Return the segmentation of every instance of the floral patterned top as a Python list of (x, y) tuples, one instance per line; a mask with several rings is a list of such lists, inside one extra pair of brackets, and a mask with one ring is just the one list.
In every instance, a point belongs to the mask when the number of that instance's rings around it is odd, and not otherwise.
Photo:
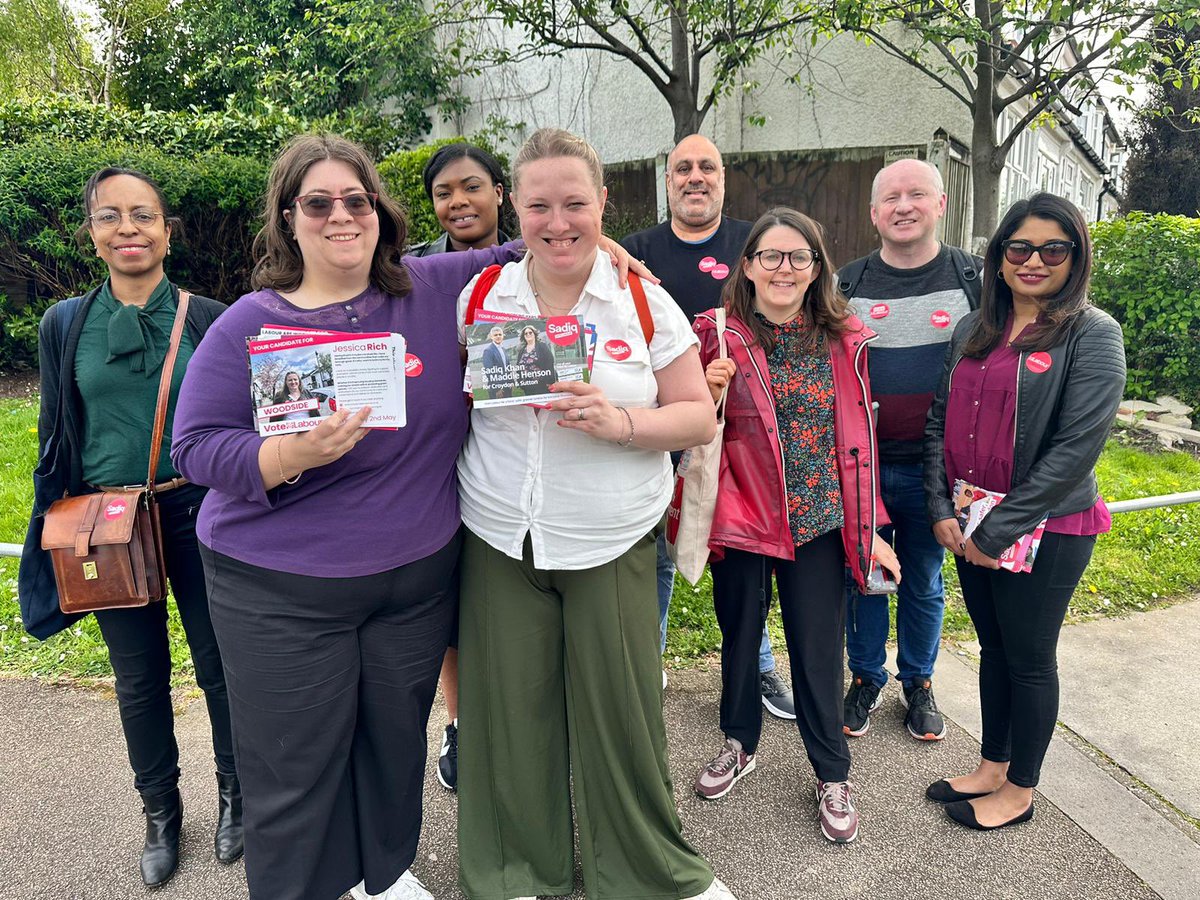
[(844, 513), (835, 450), (834, 386), (832, 364), (828, 350), (811, 354), (801, 347), (808, 325), (799, 319), (777, 326), (763, 318), (763, 322), (773, 329), (776, 340), (775, 348), (767, 357), (784, 461), (790, 531), (797, 546), (844, 525)]

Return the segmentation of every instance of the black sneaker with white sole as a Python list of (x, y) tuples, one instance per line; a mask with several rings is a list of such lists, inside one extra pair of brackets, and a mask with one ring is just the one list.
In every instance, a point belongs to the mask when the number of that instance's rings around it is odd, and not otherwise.
[(907, 710), (905, 721), (906, 728), (913, 738), (926, 741), (941, 741), (946, 733), (945, 720), (937, 707), (929, 680), (920, 680), (903, 686), (900, 700)]
[(456, 791), (458, 770), (457, 763), (457, 725), (452, 722), (446, 726), (443, 736), (437, 767), (437, 776), (440, 783), (446, 788), (452, 791)]
[(778, 718), (792, 720), (796, 719), (795, 705), (791, 688), (787, 684), (779, 675), (775, 669), (768, 672), (760, 673), (760, 687), (763, 705), (769, 713)]
[(861, 677), (855, 676), (844, 700), (844, 723), (843, 730), (847, 736), (858, 737), (866, 734), (870, 727), (870, 713), (877, 709), (882, 701), (882, 688), (870, 682), (864, 681)]

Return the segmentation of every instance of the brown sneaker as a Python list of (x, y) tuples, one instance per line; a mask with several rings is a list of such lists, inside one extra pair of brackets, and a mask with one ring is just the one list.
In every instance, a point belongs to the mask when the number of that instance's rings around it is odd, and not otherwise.
[(740, 778), (755, 769), (755, 755), (745, 753), (734, 739), (727, 739), (725, 745), (719, 754), (702, 769), (695, 782), (695, 791), (702, 799), (715, 800), (726, 795)]
[(816, 795), (818, 806), (818, 816), (822, 833), (828, 840), (838, 843), (848, 843), (856, 839), (858, 828), (858, 814), (852, 802), (851, 795), (852, 786), (850, 782), (817, 782)]

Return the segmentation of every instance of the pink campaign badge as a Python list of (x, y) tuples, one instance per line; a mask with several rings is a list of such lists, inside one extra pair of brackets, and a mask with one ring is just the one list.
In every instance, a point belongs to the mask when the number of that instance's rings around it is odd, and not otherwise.
[(708, 256), (701, 259), (698, 264), (700, 271), (707, 273), (711, 273), (718, 264), (716, 258)]
[(423, 371), (423, 361), (417, 356), (410, 353), (406, 353), (405, 358), (405, 375), (408, 377), (417, 377), (421, 375)]
[(872, 306), (869, 311), (869, 316), (873, 319), (881, 319), (887, 317), (890, 313), (890, 307), (885, 303), (877, 303)]
[(631, 348), (625, 341), (619, 340), (609, 340), (604, 344), (604, 348), (607, 354), (616, 361), (623, 361), (631, 355)]
[(946, 328), (950, 325), (952, 320), (950, 314), (944, 310), (936, 310), (931, 316), (930, 321), (933, 326), (940, 329)]
[(121, 518), (125, 513), (128, 508), (126, 501), (121, 499), (113, 501), (105, 507), (103, 514), (105, 519), (111, 521)]
[(1052, 360), (1049, 354), (1045, 352), (1035, 352), (1026, 359), (1025, 365), (1028, 370), (1035, 374), (1041, 374), (1049, 370), (1052, 365)]
[(728, 266), (722, 263), (719, 263), (712, 268), (711, 274), (714, 279), (721, 280), (727, 278), (730, 270)]

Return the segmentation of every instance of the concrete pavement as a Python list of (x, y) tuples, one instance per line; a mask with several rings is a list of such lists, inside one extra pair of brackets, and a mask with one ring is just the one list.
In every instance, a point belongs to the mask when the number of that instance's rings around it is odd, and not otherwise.
[[(868, 734), (851, 743), (862, 831), (856, 843), (841, 848), (823, 841), (815, 824), (812, 775), (793, 724), (767, 718), (756, 770), (722, 801), (706, 804), (689, 790), (696, 771), (721, 745), (716, 723), (719, 676), (713, 665), (673, 673), (665, 702), (676, 796), (687, 835), (742, 900), (781, 900), (808, 897), (892, 900), (899, 898), (1143, 900), (1200, 897), (1200, 838), (1186, 819), (1161, 814), (1127, 786), (1122, 770), (1158, 786), (1170, 805), (1186, 804), (1195, 764), (1195, 697), (1183, 691), (1178, 661), (1155, 637), (1168, 628), (1184, 647), (1200, 643), (1200, 603), (1142, 615), (1135, 638), (1112, 638), (1119, 662), (1088, 660), (1087, 647), (1103, 645), (1097, 625), (1116, 632), (1123, 623), (1103, 622), (1069, 628), (1063, 638), (1064, 718), (1079, 725), (1084, 742), (1054, 739), (1033, 823), (986, 836), (957, 827), (922, 796), (928, 782), (970, 769), (977, 758), (978, 711), (972, 667), (948, 648), (939, 664), (938, 698), (952, 720), (946, 741), (932, 745), (912, 741), (904, 731), (896, 687), (892, 684)], [(182, 869), (169, 885), (152, 893), (141, 886), (136, 871), (142, 828), (112, 696), (23, 680), (0, 681), (0, 900), (46, 897), (92, 900), (145, 897), (220, 900), (246, 897), (243, 866), (222, 867), (211, 858), (216, 799), (204, 702), (182, 698), (177, 730), (181, 747), (185, 817)], [(1132, 751), (1119, 772), (1105, 759), (1097, 766), (1085, 741), (1100, 739), (1088, 716), (1103, 726), (1103, 705), (1085, 703), (1100, 665), (1119, 683), (1117, 668), (1155, 685), (1173, 686), (1181, 703), (1161, 707), (1168, 718), (1159, 743), (1166, 752)], [(430, 770), (422, 845), (414, 868), (439, 900), (456, 898), (455, 797), (439, 787)], [(431, 724), (430, 759), (436, 754), (439, 726)], [(1128, 714), (1114, 698), (1109, 718)], [(1145, 657), (1131, 658), (1135, 648), (1147, 648)], [(1122, 747), (1107, 752), (1120, 761)]]

